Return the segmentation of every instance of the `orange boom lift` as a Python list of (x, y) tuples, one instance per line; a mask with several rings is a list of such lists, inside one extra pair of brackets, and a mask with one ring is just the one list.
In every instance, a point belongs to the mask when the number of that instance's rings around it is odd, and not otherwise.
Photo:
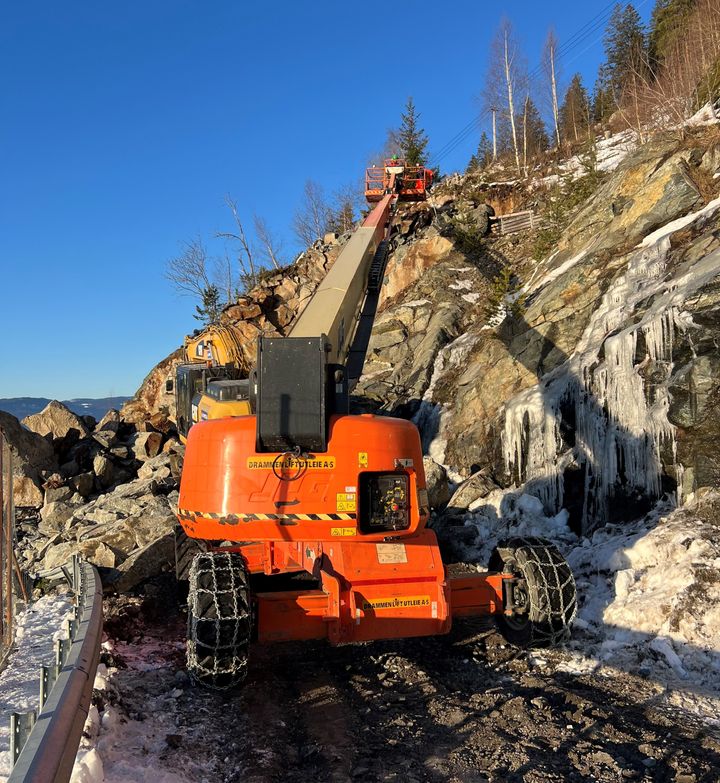
[(453, 617), (495, 615), (505, 636), (517, 644), (546, 644), (564, 637), (575, 612), (575, 585), (567, 564), (552, 545), (536, 538), (502, 541), (493, 554), (489, 572), (450, 577), (441, 558), (435, 533), (427, 527), (430, 515), (419, 432), (410, 421), (382, 416), (349, 414), (349, 392), (360, 374), (388, 249), (394, 207), (399, 200), (425, 200), (433, 173), (393, 158), (366, 173), (366, 197), (375, 207), (350, 239), (287, 337), (259, 339), (256, 368), (249, 379), (251, 415), (221, 417), (195, 423), (189, 430), (180, 489), (178, 517), (182, 530), (176, 546), (178, 575), (189, 577), (187, 658), (189, 671), (196, 680), (217, 688), (236, 686), (247, 674), (249, 643), (326, 638), (331, 644), (448, 633)]

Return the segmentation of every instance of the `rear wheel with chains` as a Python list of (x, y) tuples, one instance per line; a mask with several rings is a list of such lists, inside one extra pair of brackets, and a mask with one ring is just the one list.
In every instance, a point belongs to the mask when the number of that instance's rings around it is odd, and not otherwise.
[(214, 689), (227, 689), (239, 686), (247, 675), (249, 646), (252, 630), (252, 617), (249, 578), (242, 556), (235, 552), (205, 552), (195, 556), (189, 572), (187, 655), (187, 670), (194, 681)]

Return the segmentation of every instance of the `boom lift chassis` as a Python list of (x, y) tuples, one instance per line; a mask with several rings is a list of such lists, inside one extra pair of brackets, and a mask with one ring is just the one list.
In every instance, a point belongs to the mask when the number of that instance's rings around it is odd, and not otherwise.
[(259, 339), (257, 366), (250, 383), (254, 414), (198, 422), (189, 430), (179, 498), (178, 577), (189, 577), (187, 661), (192, 678), (217, 689), (237, 686), (247, 674), (249, 643), (325, 639), (334, 645), (374, 640), (448, 633), (455, 617), (494, 616), (503, 635), (513, 644), (547, 646), (567, 637), (576, 609), (575, 583), (569, 566), (553, 544), (538, 538), (512, 538), (497, 544), (486, 571), (450, 575), (442, 561), (436, 535), (427, 525), (430, 515), (419, 434), (412, 422), (388, 417), (349, 414), (348, 367), (363, 303), (379, 279), (378, 256), (386, 253), (393, 207), (398, 199), (423, 199), (430, 176), (393, 159), (381, 170), (369, 170), (365, 195), (377, 206), (356, 230), (287, 337)]

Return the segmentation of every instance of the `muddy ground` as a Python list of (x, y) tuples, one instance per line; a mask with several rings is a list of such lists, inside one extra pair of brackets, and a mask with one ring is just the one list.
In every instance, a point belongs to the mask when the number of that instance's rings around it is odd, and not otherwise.
[[(190, 686), (183, 669), (184, 617), (180, 606), (169, 610), (156, 599), (116, 599), (106, 607), (110, 651), (103, 654), (106, 663), (117, 668), (106, 691), (94, 694), (101, 709), (113, 704), (127, 727), (115, 740), (127, 766), (136, 753), (147, 771), (222, 782), (307, 781), (461, 781), (465, 783), (492, 781), (674, 781), (684, 783), (720, 780), (720, 737), (709, 727), (661, 703), (662, 687), (626, 673), (610, 677), (561, 673), (552, 661), (540, 668), (531, 655), (509, 648), (487, 622), (459, 622), (448, 637), (381, 642), (337, 649), (318, 642), (252, 648), (250, 674), (241, 692), (222, 695)], [(106, 760), (106, 781), (113, 783), (113, 765)]]

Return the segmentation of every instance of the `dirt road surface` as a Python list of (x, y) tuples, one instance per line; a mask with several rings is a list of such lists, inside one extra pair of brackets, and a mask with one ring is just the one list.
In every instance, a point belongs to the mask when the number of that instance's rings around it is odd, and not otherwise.
[(157, 601), (124, 599), (108, 604), (106, 663), (118, 669), (110, 676), (107, 690), (95, 693), (99, 709), (120, 715), (120, 727), (98, 742), (108, 783), (126, 780), (137, 758), (138, 769), (153, 770), (158, 779), (260, 783), (267, 781), (370, 781), (483, 783), (487, 781), (639, 781), (695, 783), (720, 781), (720, 738), (708, 724), (667, 706), (663, 686), (622, 672), (612, 677), (561, 672), (562, 652), (545, 656), (540, 664), (530, 654), (509, 648), (487, 623), (459, 622), (448, 637), (381, 642), (337, 649), (318, 642), (252, 648), (250, 676), (239, 693), (214, 693), (191, 686), (184, 672), (184, 617), (181, 610), (159, 610)]

